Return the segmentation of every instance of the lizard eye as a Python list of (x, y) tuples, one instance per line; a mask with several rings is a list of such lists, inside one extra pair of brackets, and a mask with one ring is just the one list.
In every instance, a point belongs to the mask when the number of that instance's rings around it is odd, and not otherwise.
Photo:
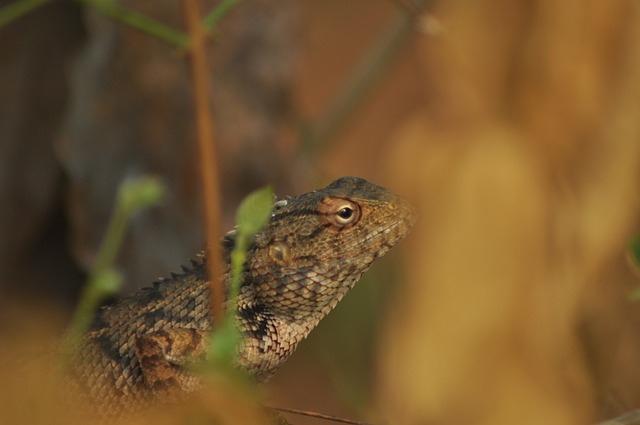
[(344, 207), (337, 212), (339, 219), (345, 222), (347, 222), (352, 218), (354, 211), (349, 207)]

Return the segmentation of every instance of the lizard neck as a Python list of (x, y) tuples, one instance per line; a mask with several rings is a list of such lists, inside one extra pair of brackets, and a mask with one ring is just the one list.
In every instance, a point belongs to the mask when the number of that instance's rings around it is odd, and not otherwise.
[(327, 314), (333, 309), (349, 290), (353, 287), (367, 267), (359, 272), (339, 267), (324, 267), (317, 266), (312, 270), (294, 269), (288, 270), (280, 270), (275, 278), (270, 275), (265, 276), (255, 275), (249, 278), (249, 284), (245, 284), (241, 289), (239, 307), (243, 304), (255, 306), (261, 305), (264, 312), (284, 323), (296, 323), (310, 330)]
[(266, 301), (254, 285), (247, 285), (242, 288), (238, 304), (238, 323), (243, 335), (241, 354), (239, 362), (242, 368), (250, 371), (259, 380), (266, 380), (295, 350), (300, 342), (305, 339), (318, 324), (322, 318), (330, 312), (360, 277), (358, 275), (341, 282), (337, 282), (329, 294), (316, 293), (306, 298), (298, 296), (296, 300), (306, 300), (303, 308), (297, 303), (292, 304), (283, 292), (282, 297), (271, 295)]

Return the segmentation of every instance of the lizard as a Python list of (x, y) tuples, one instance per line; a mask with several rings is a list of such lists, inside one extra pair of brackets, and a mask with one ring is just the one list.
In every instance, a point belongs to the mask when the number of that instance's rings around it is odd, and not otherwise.
[[(322, 189), (275, 201), (268, 222), (252, 239), (242, 274), (235, 318), (242, 337), (234, 363), (257, 382), (266, 381), (282, 364), (323, 317), (332, 310), (373, 262), (406, 236), (415, 221), (416, 213), (409, 203), (395, 193), (357, 177), (342, 177)], [(71, 377), (80, 391), (88, 396), (102, 417), (116, 415), (152, 400), (162, 400), (176, 393), (185, 394), (199, 389), (202, 381), (186, 367), (192, 361), (204, 357), (212, 324), (206, 254), (201, 256), (182, 271), (100, 309), (80, 342), (72, 363)], [(224, 278), (228, 286), (230, 253), (234, 245), (234, 231), (223, 237)]]

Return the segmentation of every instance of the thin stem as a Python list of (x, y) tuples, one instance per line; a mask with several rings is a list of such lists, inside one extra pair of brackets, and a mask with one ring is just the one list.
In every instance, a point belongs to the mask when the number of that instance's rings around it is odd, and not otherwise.
[(51, 1), (49, 0), (17, 0), (1, 8), (0, 9), (0, 28), (17, 19), (37, 8)]
[[(380, 36), (373, 42), (371, 46), (363, 55), (334, 97), (329, 103), (320, 117), (311, 128), (303, 130), (301, 137), (304, 146), (309, 150), (314, 151), (329, 144), (362, 102), (368, 92), (393, 62), (394, 59), (411, 35), (414, 23), (415, 14), (404, 12), (396, 14), (393, 20)], [(423, 11), (431, 2), (427, 0), (417, 0), (411, 3)]]
[(314, 127), (303, 140), (308, 148), (315, 150), (329, 143), (343, 126), (362, 101), (368, 91), (387, 68), (395, 54), (399, 51), (399, 47), (409, 34), (411, 27), (411, 18), (405, 13), (398, 13), (389, 27), (373, 44), (371, 48), (365, 53), (336, 95), (330, 102), (325, 111), (317, 121)]
[(400, 8), (404, 10), (407, 14), (411, 15), (415, 15), (421, 13), (422, 9), (422, 6), (411, 0), (393, 0), (393, 4), (394, 3)]
[(207, 14), (203, 20), (203, 26), (205, 31), (208, 32), (212, 31), (223, 18), (227, 16), (230, 11), (241, 1), (239, 0), (223, 0), (220, 4), (215, 7), (212, 11)]
[(78, 0), (79, 2), (92, 7), (101, 13), (113, 19), (121, 22), (182, 49), (186, 49), (189, 44), (189, 37), (182, 32), (174, 29), (139, 13), (123, 8), (117, 4), (109, 0)]
[(201, 17), (199, 0), (182, 0), (182, 4), (184, 19), (191, 41), (190, 50), (190, 68), (196, 116), (199, 153), (204, 205), (206, 232), (209, 251), (208, 260), (208, 269), (211, 288), (211, 314), (217, 327), (223, 322), (224, 314), (224, 289), (222, 280), (221, 253), (218, 234), (220, 196), (217, 169), (217, 158), (214, 142), (214, 126), (212, 120), (212, 107), (210, 101), (209, 75), (207, 65), (206, 42), (206, 35), (201, 25)]
[(269, 409), (285, 413), (297, 414), (298, 415), (312, 417), (320, 419), (328, 420), (341, 423), (356, 425), (373, 425), (365, 422), (342, 418), (336, 416), (324, 414), (316, 412), (288, 408), (274, 407), (268, 407)]
[(67, 355), (74, 348), (77, 341), (87, 328), (95, 311), (104, 297), (108, 295), (108, 290), (100, 283), (109, 282), (107, 286), (116, 289), (120, 284), (121, 278), (112, 268), (125, 235), (130, 216), (128, 209), (121, 200), (119, 196), (112, 216), (107, 228), (104, 239), (97, 253), (96, 258), (87, 282), (84, 286), (68, 332)]

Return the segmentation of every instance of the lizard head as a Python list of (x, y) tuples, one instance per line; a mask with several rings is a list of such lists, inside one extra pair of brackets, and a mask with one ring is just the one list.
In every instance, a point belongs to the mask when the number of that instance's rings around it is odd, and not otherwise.
[(301, 195), (280, 200), (275, 203), (271, 218), (260, 233), (256, 235), (254, 243), (249, 253), (247, 278), (241, 292), (253, 298), (254, 302), (266, 305), (275, 313), (294, 318), (311, 315), (321, 317), (334, 307), (337, 303), (376, 259), (382, 256), (408, 233), (415, 220), (415, 210), (402, 198), (384, 188), (357, 177), (342, 177), (323, 189)]

